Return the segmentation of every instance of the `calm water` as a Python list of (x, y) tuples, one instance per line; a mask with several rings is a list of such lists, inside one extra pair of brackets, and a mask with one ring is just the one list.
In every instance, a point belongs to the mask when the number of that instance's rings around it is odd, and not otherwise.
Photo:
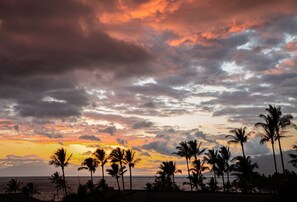
[[(39, 195), (35, 195), (36, 198), (44, 200), (51, 200), (55, 197), (56, 191), (54, 184), (51, 184), (49, 179), (47, 178), (49, 177), (0, 177), (0, 193), (2, 193), (5, 191), (3, 189), (9, 180), (13, 178), (23, 182), (23, 186), (24, 185), (29, 182), (31, 182), (35, 184), (38, 184), (39, 192), (41, 192), (41, 194)], [(154, 182), (154, 176), (146, 176), (148, 177), (143, 176), (139, 177), (135, 176), (134, 178), (133, 176), (133, 189), (144, 189), (146, 183), (150, 183)], [(76, 192), (79, 183), (84, 184), (89, 180), (90, 180), (90, 177), (66, 177), (66, 179), (68, 183), (67, 185), (71, 188), (70, 192)], [(187, 190), (190, 188), (186, 185), (181, 185), (188, 180), (184, 177), (176, 177), (175, 182), (183, 189)], [(117, 186), (115, 178), (109, 177), (105, 177), (108, 184), (108, 185), (117, 189)], [(125, 183), (125, 188), (128, 189), (129, 187), (129, 177), (124, 177)], [(99, 177), (94, 177), (94, 182), (98, 182), (101, 178)], [(121, 186), (121, 182), (120, 180), (120, 184)], [(62, 191), (60, 194), (62, 195)]]

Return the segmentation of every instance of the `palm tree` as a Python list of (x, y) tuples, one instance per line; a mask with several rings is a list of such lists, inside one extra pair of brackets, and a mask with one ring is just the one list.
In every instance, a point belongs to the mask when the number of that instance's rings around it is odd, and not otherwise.
[[(285, 115), (282, 116), (281, 107), (277, 107), (275, 106), (269, 105), (269, 108), (266, 108), (266, 110), (271, 118), (272, 118), (272, 122), (274, 125), (278, 143), (279, 145), (280, 154), (281, 158), (282, 168), (283, 174), (285, 169), (281, 145), (280, 138), (284, 136), (279, 135), (282, 131), (283, 130), (289, 126), (293, 126), (294, 124), (293, 125), (291, 121), (293, 118), (293, 116), (289, 114)], [(266, 116), (261, 114), (260, 117), (264, 116)]]
[(197, 160), (197, 156), (198, 156), (204, 153), (205, 149), (200, 150), (200, 145), (201, 147), (202, 142), (199, 143), (199, 146), (196, 140), (191, 140), (189, 141), (188, 142), (188, 143), (190, 151), (190, 155), (193, 156), (194, 156), (195, 160)]
[(130, 178), (130, 190), (132, 190), (132, 168), (134, 168), (134, 167), (137, 163), (141, 161), (141, 159), (139, 158), (135, 159), (135, 152), (130, 149), (129, 149), (125, 151), (125, 157), (124, 161), (126, 165), (127, 164), (129, 168)]
[(82, 163), (82, 165), (81, 163), (82, 167), (79, 167), (78, 170), (80, 170), (85, 169), (90, 171), (91, 175), (91, 181), (93, 185), (93, 174), (96, 170), (97, 166), (98, 168), (98, 163), (96, 159), (90, 157), (90, 158), (85, 159)]
[(64, 187), (63, 178), (58, 172), (54, 172), (56, 173), (53, 173), (49, 179), (51, 182), (51, 183), (55, 184), (55, 186), (57, 193), (57, 199), (59, 202), (59, 190), (63, 188)]
[(175, 174), (177, 173), (181, 173), (183, 172), (179, 169), (177, 169), (176, 164), (176, 162), (170, 161), (168, 162), (169, 166), (169, 173), (172, 177), (174, 185), (175, 183)]
[(6, 187), (4, 187), (5, 192), (8, 193), (18, 193), (16, 192), (21, 190), (21, 185), (24, 184), (16, 179), (11, 179), (11, 181), (10, 179), (6, 185)]
[(97, 160), (99, 163), (102, 169), (102, 178), (104, 181), (104, 165), (107, 163), (108, 159), (108, 158), (105, 151), (103, 150), (105, 149), (100, 149), (100, 148), (96, 150), (93, 154), (97, 159)]
[(204, 161), (210, 165), (211, 167), (211, 171), (213, 171), (214, 175), (214, 183), (216, 183), (216, 172), (217, 168), (216, 167), (218, 156), (218, 151), (213, 149), (210, 150), (209, 149), (207, 153), (205, 153), (206, 156), (204, 157)]
[(53, 159), (49, 161), (50, 166), (51, 165), (54, 165), (56, 167), (61, 167), (63, 179), (63, 185), (65, 194), (67, 197), (67, 189), (65, 177), (65, 170), (64, 172), (65, 167), (67, 167), (72, 156), (72, 153), (67, 159), (67, 153), (65, 149), (64, 148), (60, 148), (62, 149), (58, 149), (50, 158)]
[(243, 192), (251, 191), (253, 188), (251, 185), (251, 180), (255, 174), (258, 174), (254, 170), (259, 167), (257, 163), (252, 163), (252, 162), (249, 156), (246, 158), (239, 156), (237, 156), (237, 157), (233, 159), (236, 163), (231, 166), (231, 170), (235, 172), (232, 174), (236, 176), (239, 187), (242, 191)]
[(40, 193), (38, 189), (38, 185), (36, 185), (31, 182), (28, 182), (30, 183), (26, 183), (28, 184), (22, 188), (22, 192), (25, 194), (27, 194), (31, 197), (32, 197), (37, 194), (41, 194)]
[[(297, 154), (289, 153), (289, 156), (293, 159), (288, 162), (291, 163), (296, 169), (297, 167)], [(296, 153), (297, 151), (297, 145), (293, 145), (293, 150), (294, 148)]]
[(236, 128), (230, 131), (230, 133), (231, 133), (235, 135), (227, 135), (226, 138), (230, 138), (232, 139), (228, 141), (228, 144), (234, 143), (236, 144), (240, 144), (241, 146), (243, 156), (245, 159), (244, 145), (245, 141), (246, 143), (248, 138), (249, 132), (247, 135), (246, 132), (246, 127), (241, 127), (243, 128)]
[(220, 157), (221, 158), (224, 160), (226, 173), (227, 175), (227, 184), (228, 188), (230, 184), (229, 175), (230, 177), (230, 166), (229, 162), (231, 161), (231, 153), (229, 149), (229, 147), (222, 146), (219, 151)]
[(123, 171), (124, 169), (123, 164), (125, 163), (124, 159), (125, 161), (125, 151), (124, 149), (120, 149), (118, 146), (116, 149), (112, 150), (111, 154), (110, 152), (109, 158), (110, 158), (112, 163), (119, 163), (121, 172), (122, 184), (123, 190), (125, 190), (124, 183), (124, 176), (123, 178), (124, 173)]
[(120, 172), (119, 165), (114, 163), (111, 165), (111, 169), (106, 169), (107, 173), (111, 176), (116, 178), (118, 189), (119, 191), (120, 189), (119, 180), (118, 180), (120, 176), (121, 173)]
[(191, 177), (193, 185), (196, 189), (198, 192), (198, 186), (200, 186), (202, 190), (203, 188), (203, 181), (205, 178), (204, 176), (203, 178), (202, 172), (208, 169), (208, 167), (204, 166), (204, 161), (202, 161), (199, 159), (192, 161), (192, 168), (189, 170), (192, 172)]
[(270, 115), (260, 115), (265, 121), (265, 123), (259, 122), (254, 125), (257, 127), (261, 127), (264, 131), (264, 133), (260, 133), (260, 134), (262, 138), (260, 141), (261, 144), (263, 144), (270, 141), (272, 146), (273, 155), (274, 161), (275, 172), (277, 173), (278, 172), (277, 167), (275, 152), (275, 148), (274, 144), (276, 139), (276, 135), (275, 128), (273, 122), (273, 121)]
[(226, 164), (224, 159), (219, 156), (218, 155), (217, 164), (216, 162), (217, 168), (217, 174), (218, 176), (222, 176), (223, 189), (224, 193), (226, 189), (225, 188), (225, 183), (224, 174), (226, 170)]
[(189, 162), (191, 158), (191, 154), (189, 146), (187, 142), (185, 141), (178, 144), (180, 145), (175, 148), (179, 151), (172, 153), (178, 155), (181, 157), (185, 157), (187, 166), (188, 177), (190, 182), (191, 192), (192, 190), (192, 186), (190, 176)]

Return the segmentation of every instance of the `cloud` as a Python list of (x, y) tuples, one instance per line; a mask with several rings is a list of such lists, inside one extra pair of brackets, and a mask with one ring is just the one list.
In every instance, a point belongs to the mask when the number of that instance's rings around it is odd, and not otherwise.
[(100, 138), (97, 137), (93, 135), (83, 135), (78, 138), (80, 139), (88, 140), (97, 141), (101, 141)]
[(119, 144), (124, 145), (128, 144), (127, 143), (127, 141), (123, 139), (120, 138), (116, 138), (116, 140)]
[(168, 155), (172, 155), (173, 151), (174, 152), (173, 148), (168, 148), (170, 147), (166, 144), (168, 143), (156, 141), (155, 142), (147, 143), (149, 144), (144, 144), (142, 147), (142, 149), (151, 150), (155, 151), (162, 154)]
[(115, 126), (111, 125), (113, 126), (109, 126), (101, 130), (99, 130), (99, 132), (104, 133), (111, 134), (109, 135), (114, 136), (115, 135), (117, 130)]
[(140, 121), (142, 122), (138, 122), (133, 125), (133, 128), (136, 129), (148, 128), (154, 125), (153, 124), (153, 123), (149, 121)]

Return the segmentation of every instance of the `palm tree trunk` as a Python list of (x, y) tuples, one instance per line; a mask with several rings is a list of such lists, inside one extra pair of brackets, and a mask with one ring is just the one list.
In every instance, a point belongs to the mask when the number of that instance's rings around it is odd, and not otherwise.
[(175, 186), (175, 178), (174, 173), (172, 173), (173, 183)]
[(131, 166), (129, 166), (130, 178), (130, 190), (132, 190), (132, 171)]
[(214, 183), (216, 183), (216, 175), (215, 168), (213, 168), (214, 178)]
[(104, 181), (104, 166), (102, 164), (101, 168), (102, 166), (102, 178)]
[(124, 180), (123, 173), (124, 175), (123, 171), (122, 162), (120, 162), (120, 166), (122, 174), (121, 172), (122, 184), (123, 192), (125, 189), (124, 184)]
[(274, 160), (275, 172), (278, 173), (276, 161), (275, 153), (274, 142), (271, 142), (272, 146), (273, 156)]
[(241, 145), (241, 146), (244, 159), (246, 158), (244, 150), (244, 146), (242, 142)]
[(93, 185), (93, 176), (92, 171), (90, 171), (91, 175), (91, 181)]
[(224, 193), (225, 191), (225, 186), (224, 173), (222, 173), (222, 178), (223, 188)]
[(227, 174), (227, 183), (229, 186), (230, 181), (229, 180), (229, 166), (227, 166), (227, 172), (226, 170)]
[(283, 174), (285, 170), (283, 157), (281, 145), (280, 140), (279, 131), (277, 131), (277, 136), (279, 147), (281, 159), (282, 167)]
[(120, 190), (120, 187), (118, 178), (116, 178), (118, 187), (118, 190)]
[(190, 187), (192, 192), (192, 185), (190, 176), (189, 165), (188, 158), (186, 157), (187, 168), (188, 176), (190, 183)]
[(67, 189), (66, 185), (65, 174), (63, 166), (62, 168), (63, 182), (64, 191), (66, 196), (69, 195), (67, 193)]

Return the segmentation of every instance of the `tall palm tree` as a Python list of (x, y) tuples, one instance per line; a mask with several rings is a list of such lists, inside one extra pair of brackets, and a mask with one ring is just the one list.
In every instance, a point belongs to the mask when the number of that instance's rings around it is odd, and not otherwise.
[(72, 153), (67, 159), (67, 153), (65, 149), (64, 148), (60, 148), (62, 149), (59, 149), (49, 158), (53, 159), (49, 161), (50, 166), (51, 165), (54, 165), (56, 167), (61, 167), (63, 179), (63, 182), (64, 192), (67, 197), (67, 189), (65, 177), (65, 170), (64, 172), (65, 167), (67, 167), (72, 156)]
[(177, 169), (176, 164), (176, 162), (170, 161), (168, 162), (169, 166), (169, 173), (172, 177), (174, 185), (175, 183), (175, 174), (177, 173), (181, 173), (183, 172), (179, 169)]
[(111, 169), (106, 169), (107, 173), (111, 176), (116, 178), (118, 189), (118, 190), (122, 190), (120, 188), (119, 182), (118, 178), (119, 179), (121, 173), (120, 172), (119, 165), (114, 163), (111, 165)]
[(124, 159), (124, 163), (128, 165), (129, 169), (130, 177), (130, 190), (132, 190), (132, 168), (134, 168), (134, 167), (137, 163), (141, 161), (141, 159), (139, 158), (135, 159), (135, 152), (133, 150), (129, 149), (125, 151), (125, 155), (126, 154)]
[(230, 164), (229, 164), (231, 160), (231, 153), (229, 149), (229, 147), (223, 146), (221, 146), (219, 151), (220, 159), (221, 157), (224, 161), (225, 165), (225, 169), (227, 176), (227, 187), (229, 187), (230, 183), (229, 176), (230, 178)]
[(64, 186), (63, 179), (62, 175), (61, 177), (60, 174), (56, 171), (57, 172), (53, 173), (49, 179), (51, 183), (55, 184), (55, 186), (57, 194), (56, 197), (57, 195), (57, 199), (59, 202), (59, 190), (63, 188)]
[(10, 179), (6, 185), (6, 187), (4, 187), (5, 192), (8, 193), (16, 193), (21, 190), (21, 185), (24, 184), (16, 179), (11, 179), (11, 181)]
[(96, 150), (93, 154), (96, 158), (102, 169), (102, 178), (104, 181), (104, 166), (107, 162), (108, 160), (108, 156), (107, 156), (105, 151), (103, 150), (105, 149), (100, 149), (100, 148)]
[(293, 145), (293, 149), (295, 150), (296, 154), (290, 153), (289, 152), (289, 156), (293, 159), (288, 162), (293, 165), (293, 167), (297, 168), (297, 145)]
[(217, 168), (217, 173), (218, 177), (221, 176), (222, 176), (223, 189), (224, 193), (226, 189), (225, 188), (225, 183), (224, 174), (226, 171), (226, 164), (224, 159), (219, 156), (218, 155), (217, 164), (216, 162)]
[(187, 142), (185, 140), (184, 142), (180, 142), (178, 146), (175, 148), (179, 151), (172, 153), (178, 155), (181, 157), (185, 157), (187, 166), (188, 177), (190, 182), (191, 192), (192, 190), (192, 186), (190, 177), (190, 173), (189, 162), (191, 159), (191, 154), (189, 146)]
[(32, 197), (37, 194), (40, 194), (38, 187), (38, 185), (36, 185), (31, 182), (28, 182), (30, 183), (26, 183), (28, 184), (22, 188), (22, 192), (25, 194), (30, 195), (28, 196)]
[(232, 130), (230, 130), (230, 134), (231, 133), (235, 135), (227, 135), (226, 138), (230, 138), (232, 139), (228, 141), (228, 144), (234, 143), (236, 144), (240, 144), (241, 146), (243, 156), (245, 159), (244, 144), (246, 141), (247, 143), (249, 132), (247, 135), (246, 132), (246, 127), (241, 127), (243, 128), (236, 128)]
[(277, 167), (275, 152), (275, 145), (274, 145), (276, 138), (275, 125), (274, 127), (273, 121), (270, 115), (261, 115), (262, 118), (264, 118), (265, 123), (261, 122), (256, 123), (255, 126), (257, 127), (261, 127), (264, 131), (264, 133), (260, 133), (261, 137), (260, 143), (263, 144), (270, 141), (270, 142), (272, 146), (273, 155), (274, 161), (275, 172), (277, 173), (278, 172)]
[[(282, 115), (281, 108), (282, 107), (278, 107), (270, 105), (269, 104), (269, 108), (266, 108), (266, 110), (272, 119), (272, 121), (275, 127), (275, 130), (279, 147), (281, 159), (282, 166), (282, 170), (284, 173), (284, 169), (285, 170), (283, 157), (281, 143), (279, 138), (284, 137), (279, 134), (283, 131), (281, 130), (283, 130), (289, 126), (295, 125), (290, 121), (293, 119), (293, 116), (289, 114), (285, 115)], [(261, 113), (260, 117), (263, 116)]]
[(97, 166), (98, 168), (98, 163), (96, 159), (89, 157), (91, 158), (87, 158), (82, 162), (81, 166), (82, 164), (82, 167), (79, 167), (78, 170), (80, 170), (85, 169), (90, 171), (91, 177), (91, 181), (93, 185), (93, 174), (96, 170)]
[(124, 183), (124, 175), (123, 177), (124, 173), (123, 171), (124, 169), (123, 165), (125, 162), (125, 150), (118, 147), (116, 149), (112, 150), (112, 151), (109, 156), (109, 159), (110, 157), (112, 163), (119, 163), (121, 172), (122, 184), (123, 190), (125, 190)]
[(210, 150), (209, 149), (207, 153), (205, 153), (206, 156), (204, 157), (204, 161), (210, 165), (211, 167), (211, 171), (213, 171), (214, 175), (214, 183), (216, 183), (216, 172), (217, 168), (216, 166), (218, 158), (218, 151), (213, 149)]
[(196, 140), (191, 140), (189, 141), (188, 142), (188, 143), (190, 151), (190, 155), (193, 156), (194, 156), (195, 160), (197, 160), (197, 157), (202, 154), (204, 153), (205, 149), (200, 149), (200, 147), (202, 143), (201, 141), (199, 144), (199, 146)]

